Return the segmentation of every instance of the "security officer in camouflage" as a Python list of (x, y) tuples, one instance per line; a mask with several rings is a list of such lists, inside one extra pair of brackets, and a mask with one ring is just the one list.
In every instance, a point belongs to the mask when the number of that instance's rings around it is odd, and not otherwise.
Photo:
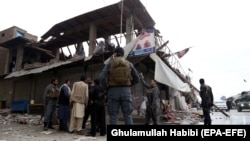
[(103, 86), (106, 87), (108, 96), (108, 109), (109, 119), (110, 125), (116, 125), (118, 120), (120, 106), (122, 111), (124, 119), (126, 125), (133, 125), (132, 113), (133, 109), (132, 102), (131, 90), (131, 86), (135, 85), (135, 84), (139, 83), (140, 79), (137, 71), (132, 63), (128, 61), (123, 57), (124, 55), (124, 49), (120, 47), (116, 47), (116, 48), (112, 57), (107, 64), (106, 64), (101, 72), (99, 77), (101, 81)]
[(44, 130), (47, 131), (49, 127), (49, 129), (56, 129), (52, 126), (53, 124), (53, 119), (55, 118), (54, 116), (56, 109), (57, 100), (59, 96), (59, 88), (57, 87), (58, 83), (58, 80), (56, 78), (52, 78), (54, 79), (51, 79), (51, 82), (45, 89), (43, 97), (45, 109), (44, 116)]
[(153, 79), (153, 80), (150, 81), (150, 84), (146, 82), (143, 78), (141, 78), (143, 85), (147, 88), (146, 93), (147, 98), (146, 105), (146, 110), (145, 121), (145, 125), (149, 125), (150, 123), (151, 118), (153, 122), (153, 125), (157, 125), (158, 124), (158, 120), (157, 118), (159, 113), (160, 103), (160, 96), (159, 98), (160, 93), (159, 89), (157, 85), (157, 81)]

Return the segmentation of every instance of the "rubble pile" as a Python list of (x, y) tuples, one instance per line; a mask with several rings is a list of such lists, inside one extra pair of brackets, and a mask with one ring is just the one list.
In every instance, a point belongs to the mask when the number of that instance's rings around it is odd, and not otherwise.
[(190, 125), (194, 125), (199, 123), (201, 119), (201, 115), (199, 111), (195, 110), (182, 110), (184, 111), (176, 110), (170, 110), (172, 111), (167, 111), (161, 115), (161, 119), (160, 117), (162, 123), (165, 124), (172, 124), (185, 125), (183, 124)]
[(24, 124), (31, 125), (40, 125), (41, 121), (41, 115), (32, 115), (25, 113), (11, 113), (11, 110), (7, 109), (5, 109), (0, 111), (0, 124), (7, 125), (11, 124), (12, 123)]
[(199, 123), (201, 118), (200, 119), (200, 115), (198, 113), (190, 111), (175, 111), (174, 113), (176, 116), (177, 117), (176, 120), (181, 125), (185, 124), (190, 125), (194, 125)]

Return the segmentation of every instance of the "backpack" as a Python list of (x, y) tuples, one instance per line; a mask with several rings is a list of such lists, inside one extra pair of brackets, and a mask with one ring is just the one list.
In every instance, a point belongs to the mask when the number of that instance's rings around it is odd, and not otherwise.
[(109, 74), (109, 84), (110, 86), (125, 85), (131, 85), (131, 79), (132, 81), (131, 73), (131, 69), (128, 61), (125, 59), (121, 57), (116, 57), (114, 58), (113, 58), (110, 65)]

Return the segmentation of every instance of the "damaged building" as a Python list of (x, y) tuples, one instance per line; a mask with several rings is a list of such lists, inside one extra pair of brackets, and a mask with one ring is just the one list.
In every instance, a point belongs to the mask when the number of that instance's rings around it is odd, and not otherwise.
[[(160, 30), (154, 28), (155, 22), (142, 3), (138, 0), (124, 0), (123, 4), (120, 2), (98, 9), (94, 10), (53, 25), (38, 41), (38, 37), (29, 33), (23, 29), (15, 26), (7, 29), (0, 32), (0, 63), (2, 67), (0, 69), (0, 99), (2, 102), (2, 108), (11, 108), (12, 104), (17, 101), (33, 101), (32, 104), (43, 104), (42, 96), (45, 88), (50, 82), (51, 78), (55, 77), (58, 78), (60, 86), (67, 78), (73, 82), (79, 80), (81, 75), (83, 74), (92, 79), (97, 78), (103, 67), (105, 62), (112, 54), (112, 50), (118, 46), (124, 47), (128, 60), (131, 61), (139, 72), (143, 73), (145, 80), (155, 79), (159, 82), (159, 86), (161, 91), (161, 98), (164, 104), (170, 104), (172, 110), (183, 111), (193, 107), (193, 104), (197, 102), (198, 89), (193, 86), (183, 70), (177, 59), (171, 55), (173, 54), (167, 45), (168, 41), (164, 41), (160, 35)], [(144, 53), (136, 55), (130, 55), (137, 46), (139, 38), (149, 30), (153, 31), (151, 41), (152, 49), (148, 52), (144, 50)], [(142, 102), (142, 98), (145, 93), (145, 89), (141, 83), (131, 88), (135, 107), (136, 111)], [(126, 44), (120, 44), (122, 39)]]

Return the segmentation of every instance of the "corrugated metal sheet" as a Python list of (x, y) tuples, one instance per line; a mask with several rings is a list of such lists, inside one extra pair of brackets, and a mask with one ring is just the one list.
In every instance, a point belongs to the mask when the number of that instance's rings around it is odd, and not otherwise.
[(28, 70), (24, 70), (13, 72), (6, 76), (4, 79), (6, 79), (14, 77), (18, 77), (30, 74), (40, 73), (54, 68), (65, 65), (78, 61), (83, 60), (87, 61), (91, 59), (93, 57), (91, 56), (87, 57), (85, 59), (82, 57), (77, 57), (73, 58), (70, 60), (65, 61), (51, 64), (52, 65), (49, 65), (37, 68)]

